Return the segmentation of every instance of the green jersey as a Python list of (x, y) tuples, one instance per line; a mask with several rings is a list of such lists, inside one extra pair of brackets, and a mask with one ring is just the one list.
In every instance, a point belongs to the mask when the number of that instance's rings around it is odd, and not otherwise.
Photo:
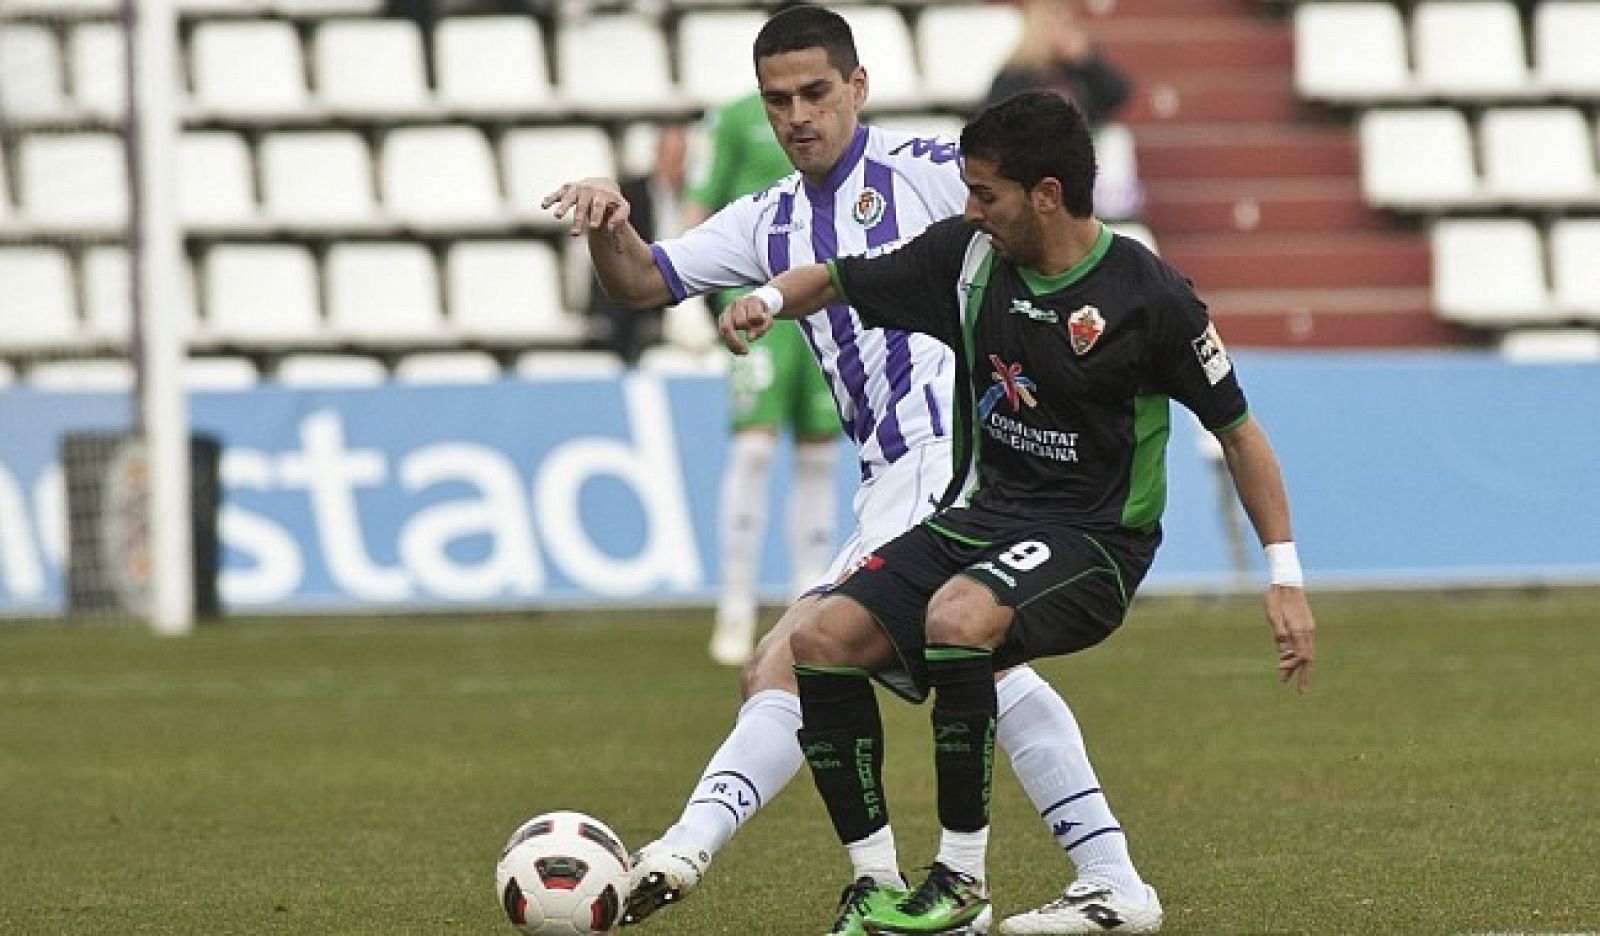
[(744, 195), (764, 189), (792, 173), (794, 169), (774, 136), (766, 117), (764, 105), (759, 94), (750, 94), (711, 112), (707, 117), (710, 156), (697, 170), (687, 193), (688, 200), (714, 213), (730, 202)]

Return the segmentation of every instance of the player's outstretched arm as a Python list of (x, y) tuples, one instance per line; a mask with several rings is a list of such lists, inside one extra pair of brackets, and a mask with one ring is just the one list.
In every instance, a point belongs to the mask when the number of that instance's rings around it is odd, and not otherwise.
[(1280, 680), (1302, 692), (1306, 691), (1315, 654), (1315, 620), (1303, 589), (1303, 578), (1294, 549), (1287, 495), (1277, 459), (1263, 428), (1250, 416), (1241, 425), (1218, 435), (1235, 488), (1263, 546), (1267, 549), (1271, 583), (1267, 598), (1266, 613), (1278, 651), (1278, 671)]
[(777, 318), (792, 319), (804, 317), (837, 300), (839, 296), (826, 265), (815, 264), (793, 268), (741, 298), (725, 309), (719, 318), (719, 334), (725, 346), (736, 354), (745, 354), (749, 351), (748, 342), (758, 339), (770, 329)]
[(550, 210), (557, 220), (564, 220), (570, 212), (572, 219), (571, 236), (586, 236), (594, 270), (607, 295), (618, 302), (636, 309), (656, 308), (673, 303), (672, 293), (654, 260), (649, 247), (629, 221), (631, 207), (613, 180), (595, 177), (567, 183), (545, 197), (540, 206)]

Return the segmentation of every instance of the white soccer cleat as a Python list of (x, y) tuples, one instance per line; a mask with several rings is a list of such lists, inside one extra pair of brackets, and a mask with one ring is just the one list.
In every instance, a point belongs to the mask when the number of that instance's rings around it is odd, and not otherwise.
[(709, 648), (710, 656), (716, 663), (727, 666), (740, 666), (749, 661), (753, 654), (755, 643), (756, 617), (755, 608), (735, 609), (719, 608), (716, 618), (716, 624)]
[(643, 847), (633, 856), (630, 888), (621, 921), (624, 926), (637, 924), (661, 908), (680, 901), (699, 884), (711, 860), (710, 852), (684, 852), (657, 841)]
[(1067, 934), (1120, 933), (1155, 933), (1161, 928), (1163, 912), (1155, 890), (1146, 886), (1146, 901), (1137, 903), (1116, 896), (1108, 886), (1092, 880), (1080, 880), (1069, 886), (1061, 897), (1029, 912), (1007, 918), (1000, 924), (999, 933), (1003, 936), (1063, 936)]

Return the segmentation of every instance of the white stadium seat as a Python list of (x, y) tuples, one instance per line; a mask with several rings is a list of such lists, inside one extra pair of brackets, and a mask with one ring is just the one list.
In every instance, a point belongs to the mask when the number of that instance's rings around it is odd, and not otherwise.
[(119, 137), (111, 133), (35, 133), (24, 138), (18, 151), (19, 197), (22, 211), (31, 221), (49, 226), (103, 228), (123, 225), (129, 208), (124, 149)]
[(131, 363), (125, 358), (111, 359), (74, 359), (43, 361), (33, 364), (28, 371), (28, 382), (34, 389), (53, 392), (128, 392), (134, 388), (135, 372)]
[[(126, 111), (125, 42), (121, 26), (113, 23), (93, 22), (76, 25), (71, 32), (69, 42), (69, 59), (74, 102), (87, 113), (100, 117), (119, 116)], [(175, 79), (174, 88), (182, 86)]]
[(255, 364), (247, 358), (237, 357), (209, 357), (189, 357), (183, 364), (183, 381), (185, 388), (190, 390), (219, 391), (247, 390), (255, 387), (259, 379), (259, 372)]
[(1520, 204), (1562, 204), (1573, 201), (1600, 200), (1600, 182), (1597, 178), (1589, 125), (1577, 108), (1541, 107), (1491, 110), (1481, 119), (1480, 132), (1484, 165), (1484, 191), (1489, 197)]
[(46, 25), (8, 24), (0, 32), (0, 112), (9, 117), (44, 117), (60, 115), (68, 110), (60, 51), (54, 34)]
[(1416, 79), (1420, 91), (1450, 97), (1525, 96), (1533, 90), (1524, 51), (1523, 32), (1519, 12), (1509, 0), (1423, 0), (1415, 9), (1412, 27), (1416, 60)]
[(1538, 83), (1542, 90), (1560, 94), (1580, 95), (1591, 98), (1600, 96), (1600, 41), (1600, 4), (1589, 0), (1546, 0), (1535, 7), (1533, 15), (1535, 70)]
[(850, 24), (861, 59), (868, 76), (868, 108), (914, 106), (923, 102), (921, 83), (917, 73), (910, 32), (899, 12), (892, 8), (860, 5), (835, 8)]
[(514, 344), (530, 340), (563, 341), (576, 340), (583, 332), (583, 318), (564, 309), (560, 288), (559, 267), (554, 250), (546, 243), (531, 241), (501, 242), (464, 242), (451, 247), (447, 258), (446, 285), (453, 330), (465, 338), (491, 344)]
[(379, 218), (370, 156), (365, 141), (352, 131), (326, 131), (271, 133), (262, 140), (259, 151), (264, 212), (271, 221), (303, 226), (368, 224)]
[[(435, 126), (400, 128), (389, 133), (382, 150), (382, 189), (385, 208), (399, 220), (425, 226), (452, 226), (499, 223), (503, 215), (492, 152), (482, 132), (472, 127)], [(543, 158), (550, 159), (555, 155), (546, 153)]]
[(1566, 218), (1555, 221), (1550, 232), (1550, 250), (1555, 303), (1559, 310), (1569, 315), (1600, 323), (1600, 261), (1600, 218)]
[(970, 110), (983, 100), (993, 78), (1021, 39), (1024, 19), (1016, 6), (989, 4), (976, 5), (930, 6), (923, 11), (916, 24), (916, 37), (924, 88), (931, 101)]
[(310, 104), (299, 37), (288, 22), (246, 21), (206, 21), (196, 26), (191, 41), (191, 62), (194, 84), (194, 102), (201, 111), (227, 116), (289, 116), (305, 112)]
[(389, 377), (382, 362), (374, 358), (360, 355), (312, 353), (285, 355), (278, 363), (274, 373), (275, 380), (284, 385), (303, 388), (336, 389), (369, 388), (383, 385)]
[(513, 215), (544, 225), (555, 225), (548, 211), (539, 208), (543, 198), (564, 182), (589, 176), (616, 177), (615, 155), (610, 140), (602, 130), (594, 127), (570, 126), (549, 128), (520, 128), (509, 131), (501, 141), (501, 162), (507, 185), (507, 202)]
[(331, 112), (346, 114), (393, 114), (426, 112), (430, 107), (421, 34), (415, 22), (399, 19), (328, 20), (316, 29), (313, 41), (313, 58), (316, 76), (316, 100)]
[(522, 15), (445, 18), (436, 28), (434, 38), (439, 103), (453, 110), (477, 112), (520, 112), (546, 110), (554, 105), (554, 93), (547, 74), (547, 54), (543, 34), (537, 21)]
[[(100, 246), (85, 250), (82, 261), (82, 284), (86, 333), (95, 343), (112, 348), (125, 348), (131, 333), (130, 273), (126, 248), (119, 246)], [(180, 278), (178, 317), (182, 331), (192, 345), (202, 340), (196, 308), (192, 275), (186, 263)]]
[(483, 384), (501, 379), (502, 369), (493, 356), (485, 352), (471, 351), (422, 352), (405, 355), (395, 366), (394, 378), (403, 383), (428, 385)]
[(680, 22), (678, 35), (679, 69), (683, 93), (691, 103), (703, 106), (717, 106), (750, 93), (756, 88), (751, 48), (756, 35), (766, 20), (761, 13), (753, 11), (696, 11), (687, 13)]
[(237, 226), (254, 220), (256, 212), (251, 158), (243, 137), (235, 133), (219, 131), (191, 131), (183, 134), (179, 142), (178, 209), (180, 219), (185, 225), (206, 227)]
[(417, 343), (438, 344), (448, 337), (440, 305), (438, 276), (433, 256), (420, 244), (391, 242), (387, 243), (338, 243), (329, 250), (325, 263), (329, 328), (337, 337), (365, 345), (404, 346)]
[(1467, 324), (1501, 326), (1553, 319), (1539, 232), (1532, 222), (1520, 219), (1444, 219), (1435, 224), (1431, 235), (1433, 258), (1433, 295), (1438, 312), (1443, 318)]
[(0, 390), (12, 386), (16, 383), (16, 375), (10, 366), (3, 361), (0, 361)]
[(202, 278), (207, 330), (220, 342), (254, 347), (290, 347), (325, 343), (329, 338), (320, 314), (319, 289), (314, 259), (305, 248), (287, 244), (220, 245), (212, 248), (204, 262)]
[(10, 188), (7, 180), (8, 176), (6, 157), (3, 148), (0, 148), (0, 229), (8, 223), (13, 212), (11, 205)]
[(559, 94), (565, 103), (590, 113), (649, 113), (671, 110), (679, 106), (679, 99), (672, 82), (666, 41), (658, 26), (646, 17), (635, 15), (598, 15), (578, 22), (566, 21), (558, 28), (556, 44), (560, 67)]
[(1499, 345), (1499, 352), (1508, 362), (1522, 364), (1584, 363), (1600, 361), (1600, 330), (1589, 328), (1522, 328), (1509, 331), (1502, 335)]
[(54, 249), (41, 247), (0, 247), (0, 284), (4, 284), (3, 298), (0, 302), (0, 351), (23, 352), (70, 349), (84, 344), (77, 317), (70, 264), (65, 254)]
[(1413, 91), (1407, 58), (1408, 36), (1399, 8), (1388, 2), (1310, 2), (1294, 7), (1294, 77), (1297, 93), (1308, 98), (1338, 100), (1368, 100), (1403, 97)]
[(1137, 216), (1142, 208), (1143, 194), (1138, 172), (1135, 137), (1129, 127), (1116, 123), (1108, 123), (1094, 130), (1094, 141), (1098, 171), (1094, 188), (1095, 213), (1106, 219), (1122, 219)]
[(567, 379), (610, 379), (622, 371), (623, 366), (619, 358), (610, 352), (594, 351), (533, 351), (520, 354), (515, 365), (518, 376), (528, 379), (558, 378)]
[(1360, 172), (1363, 196), (1369, 203), (1396, 208), (1425, 208), (1472, 203), (1478, 196), (1477, 174), (1472, 161), (1474, 148), (1471, 131), (1463, 114), (1451, 107), (1367, 111), (1359, 121)]

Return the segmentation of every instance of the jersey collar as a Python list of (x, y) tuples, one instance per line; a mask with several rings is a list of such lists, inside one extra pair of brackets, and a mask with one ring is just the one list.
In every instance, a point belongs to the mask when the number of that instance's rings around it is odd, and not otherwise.
[(1071, 268), (1053, 276), (1046, 276), (1026, 267), (1017, 266), (1018, 273), (1035, 297), (1043, 296), (1063, 289), (1082, 279), (1095, 267), (1108, 251), (1115, 237), (1109, 226), (1101, 222), (1099, 235), (1087, 255)]
[(821, 186), (813, 187), (808, 181), (805, 185), (807, 197), (813, 201), (832, 196), (860, 161), (866, 149), (868, 130), (865, 125), (859, 123), (850, 145), (829, 173)]

